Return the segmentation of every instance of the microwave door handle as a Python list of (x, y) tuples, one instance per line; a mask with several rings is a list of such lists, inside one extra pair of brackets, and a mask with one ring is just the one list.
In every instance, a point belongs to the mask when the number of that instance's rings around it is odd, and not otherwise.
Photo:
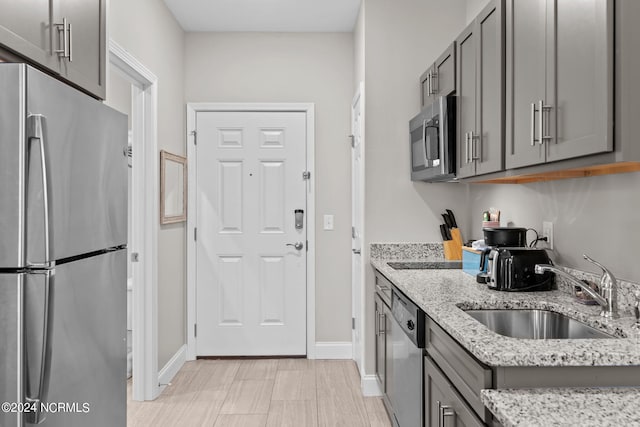
[(423, 122), (423, 128), (422, 126), (423, 131), (423, 135), (422, 139), (423, 143), (423, 149), (424, 147), (423, 153), (424, 165), (428, 167), (428, 158), (429, 158), (428, 154), (427, 133), (427, 127), (428, 127), (427, 123), (427, 119), (426, 118)]

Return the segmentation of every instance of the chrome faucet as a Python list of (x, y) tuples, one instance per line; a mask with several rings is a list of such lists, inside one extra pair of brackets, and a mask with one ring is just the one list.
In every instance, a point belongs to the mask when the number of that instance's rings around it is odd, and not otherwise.
[(535, 274), (542, 274), (547, 271), (549, 271), (561, 276), (580, 288), (597, 302), (602, 308), (600, 315), (606, 318), (618, 318), (617, 305), (617, 281), (614, 275), (605, 267), (585, 254), (583, 254), (583, 258), (602, 269), (603, 274), (600, 280), (599, 293), (595, 291), (587, 284), (568, 273), (550, 264), (536, 264), (535, 269)]

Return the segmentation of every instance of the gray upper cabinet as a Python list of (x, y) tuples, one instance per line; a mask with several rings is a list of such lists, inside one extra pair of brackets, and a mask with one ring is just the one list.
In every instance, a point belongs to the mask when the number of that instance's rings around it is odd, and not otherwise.
[(456, 91), (456, 84), (455, 43), (452, 43), (438, 59), (427, 70), (420, 78), (421, 90), (421, 108), (431, 104), (437, 97), (450, 95)]
[[(104, 100), (106, 93), (105, 81), (106, 76), (106, 0), (54, 0), (54, 20), (58, 23), (67, 22), (67, 31), (68, 55), (59, 55), (59, 72), (62, 77)], [(59, 50), (63, 50), (65, 38), (63, 32), (61, 31), (54, 35), (54, 44)]]
[(0, 46), (47, 70), (52, 74), (67, 81), (100, 99), (104, 99), (106, 94), (106, 0), (0, 0)]
[(456, 41), (457, 47), (457, 78), (458, 138), (457, 153), (458, 177), (462, 178), (500, 171), (504, 169), (504, 104), (503, 100), (504, 90), (504, 0), (496, 0), (489, 3), (476, 19), (466, 28)]
[(506, 0), (506, 167), (511, 169), (613, 150), (613, 93), (612, 89), (613, 67), (613, 2), (609, 0), (587, 0), (579, 2), (568, 0), (532, 0), (524, 1)]
[(550, 25), (547, 35), (548, 43), (547, 69), (551, 72), (555, 72), (555, 78), (547, 79), (547, 94), (551, 108), (548, 121), (549, 131), (552, 137), (548, 146), (547, 161), (553, 161), (613, 150), (613, 9), (613, 0), (593, 0), (577, 2), (568, 0), (555, 0), (555, 32)]
[(50, 0), (0, 0), (0, 44), (13, 52), (23, 55), (48, 68), (54, 67), (56, 62), (51, 50), (52, 25), (50, 18)]

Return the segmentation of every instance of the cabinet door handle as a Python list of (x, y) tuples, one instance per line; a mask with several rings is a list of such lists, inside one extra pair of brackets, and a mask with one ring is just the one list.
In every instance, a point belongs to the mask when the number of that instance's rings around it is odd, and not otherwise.
[[(448, 405), (444, 405), (439, 401), (437, 401), (438, 417), (438, 427), (444, 427), (445, 423), (446, 417), (452, 417), (455, 419), (456, 415), (455, 411), (452, 406)], [(455, 425), (455, 420), (453, 424)]]
[(431, 84), (430, 85), (432, 92), (433, 95), (436, 95), (439, 91), (437, 83), (438, 73), (436, 72), (432, 72), (429, 76)]
[(375, 317), (376, 321), (374, 327), (375, 335), (376, 337), (379, 336), (379, 313), (376, 308), (375, 313)]
[(63, 18), (61, 24), (54, 24), (58, 31), (58, 42), (60, 45), (60, 34), (62, 34), (62, 40), (61, 45), (62, 43), (61, 49), (53, 51), (58, 54), (59, 57), (64, 58), (69, 58), (69, 50), (68, 35), (69, 37), (68, 28), (68, 23), (66, 18)]
[(379, 313), (378, 318), (378, 322), (382, 321), (382, 324), (378, 324), (378, 334), (380, 335), (384, 335), (386, 332), (386, 315), (383, 313)]
[(536, 139), (535, 138), (535, 122), (536, 104), (532, 102), (531, 107), (531, 129), (530, 144), (532, 147), (535, 146)]
[(72, 25), (70, 22), (68, 25), (68, 41), (67, 39), (68, 45), (68, 58), (69, 62), (73, 62), (73, 52), (72, 45), (73, 41), (72, 30)]
[(544, 103), (541, 99), (538, 103), (539, 121), (538, 125), (539, 127), (539, 137), (538, 141), (539, 145), (541, 145), (545, 142), (543, 137), (544, 133), (543, 112), (544, 107)]
[(469, 132), (466, 132), (465, 135), (465, 164), (468, 164), (469, 162)]
[(475, 141), (480, 139), (479, 135), (474, 134), (474, 132), (470, 132), (470, 138), (469, 136), (471, 149), (470, 151), (471, 153), (471, 161), (478, 160), (481, 158), (476, 154), (476, 145)]
[(552, 136), (548, 135), (545, 135), (545, 127), (548, 127), (548, 123), (545, 124), (545, 118), (544, 113), (550, 111), (552, 107), (544, 104), (544, 101), (540, 100), (539, 103), (539, 109), (540, 121), (539, 128), (540, 126), (539, 144), (542, 145), (546, 141), (552, 140)]

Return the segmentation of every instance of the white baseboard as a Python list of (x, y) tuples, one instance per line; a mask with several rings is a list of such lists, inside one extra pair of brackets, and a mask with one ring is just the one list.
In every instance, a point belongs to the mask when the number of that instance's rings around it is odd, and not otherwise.
[(365, 375), (361, 377), (361, 386), (362, 392), (364, 396), (382, 396), (382, 392), (378, 383), (376, 375)]
[(161, 392), (169, 384), (184, 364), (186, 361), (186, 354), (187, 348), (186, 344), (182, 346), (159, 372), (158, 375), (158, 379), (160, 390)]
[(346, 342), (316, 342), (315, 347), (315, 359), (353, 359), (353, 345), (351, 341)]

